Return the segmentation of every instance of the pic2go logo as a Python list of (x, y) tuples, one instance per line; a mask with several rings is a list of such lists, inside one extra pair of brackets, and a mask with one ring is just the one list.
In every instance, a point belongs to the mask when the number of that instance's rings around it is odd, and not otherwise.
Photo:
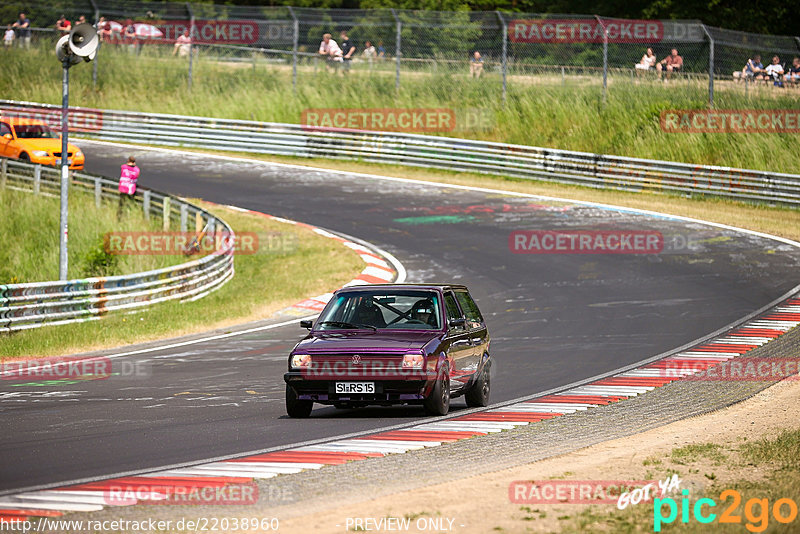
[[(742, 516), (737, 513), (743, 498), (738, 490), (726, 489), (719, 494), (720, 505), (731, 498), (730, 503), (719, 516), (711, 511), (719, 504), (710, 498), (699, 498), (693, 505), (688, 501), (689, 489), (683, 489), (680, 507), (681, 522), (687, 524), (690, 520), (690, 510), (696, 522), (703, 524), (709, 524), (716, 520), (720, 523), (742, 524)], [(748, 531), (756, 533), (762, 532), (768, 528), (770, 515), (779, 523), (786, 524), (793, 522), (797, 518), (798, 512), (797, 502), (789, 498), (783, 498), (776, 500), (770, 510), (770, 501), (765, 498), (751, 498), (744, 505), (744, 515), (747, 521), (745, 526)], [(654, 498), (653, 532), (661, 532), (662, 524), (671, 524), (676, 520), (679, 512), (678, 502), (671, 498)]]

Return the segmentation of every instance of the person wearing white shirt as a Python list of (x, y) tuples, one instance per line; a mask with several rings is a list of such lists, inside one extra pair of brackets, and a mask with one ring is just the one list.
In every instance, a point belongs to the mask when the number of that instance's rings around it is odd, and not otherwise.
[(776, 55), (773, 56), (771, 64), (767, 66), (766, 71), (767, 76), (773, 79), (774, 85), (783, 87), (782, 78), (784, 74), (784, 69), (782, 64), (781, 66), (779, 57)]
[(319, 55), (325, 58), (329, 67), (335, 67), (343, 61), (343, 53), (337, 42), (333, 40), (331, 34), (327, 33), (323, 35), (323, 39), (320, 44)]

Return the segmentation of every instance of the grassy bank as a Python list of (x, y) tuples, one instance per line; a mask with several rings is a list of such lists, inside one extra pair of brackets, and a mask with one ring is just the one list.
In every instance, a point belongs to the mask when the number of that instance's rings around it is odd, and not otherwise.
[[(671, 109), (706, 109), (707, 81), (673, 81), (666, 85), (653, 81), (634, 81), (624, 75), (610, 80), (607, 105), (602, 105), (600, 89), (594, 78), (569, 79), (563, 83), (555, 76), (510, 76), (507, 103), (502, 104), (500, 78), (494, 73), (480, 80), (469, 80), (464, 73), (407, 72), (397, 92), (391, 71), (355, 71), (346, 79), (305, 65), (299, 69), (297, 94), (291, 91), (291, 66), (267, 64), (262, 57), (251, 64), (211, 61), (201, 54), (194, 66), (193, 90), (187, 91), (188, 62), (156, 50), (145, 50), (141, 56), (134, 56), (108, 46), (99, 54), (97, 89), (92, 88), (90, 64), (72, 69), (72, 103), (79, 106), (298, 123), (304, 108), (450, 108), (457, 111), (478, 110), (489, 126), (478, 129), (458, 128), (451, 135), (515, 143), (612, 154), (800, 173), (796, 163), (800, 155), (797, 134), (703, 134), (663, 133), (659, 121), (661, 111)], [(0, 57), (5, 76), (0, 79), (0, 92), (5, 98), (60, 103), (60, 71), (52, 58), (52, 51), (48, 48), (26, 52), (14, 50)], [(798, 90), (765, 86), (745, 92), (743, 86), (726, 82), (718, 84), (716, 99), (718, 109), (753, 108), (797, 109)]]
[(258, 253), (238, 255), (235, 260), (236, 272), (234, 278), (221, 288), (194, 302), (167, 302), (134, 314), (112, 314), (102, 320), (61, 327), (47, 327), (0, 337), (0, 357), (28, 357), (64, 354), (123, 345), (209, 330), (265, 317), (306, 297), (326, 292), (341, 286), (356, 276), (364, 266), (357, 254), (335, 241), (318, 235), (310, 230), (199, 202), (205, 207), (225, 220), (238, 232), (256, 232), (268, 239), (260, 239)]
[[(57, 280), (59, 272), (59, 198), (4, 189), (0, 189), (0, 213), (14, 215), (0, 217), (0, 248), (3, 252), (0, 264), (0, 284)], [(117, 205), (107, 202), (96, 208), (93, 196), (73, 188), (69, 204), (69, 241), (68, 246), (69, 262), (68, 277), (73, 278), (120, 275), (160, 268), (186, 261), (182, 256), (148, 255), (108, 255), (103, 249), (103, 235), (113, 231), (160, 231), (159, 221), (146, 222), (138, 210), (126, 209), (121, 220), (117, 220)]]

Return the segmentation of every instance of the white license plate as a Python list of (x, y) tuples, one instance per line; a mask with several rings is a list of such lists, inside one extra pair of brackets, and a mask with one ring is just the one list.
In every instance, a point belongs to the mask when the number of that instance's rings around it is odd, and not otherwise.
[(375, 394), (375, 384), (372, 382), (337, 382), (335, 385), (335, 393), (340, 394), (356, 393), (357, 394)]
[[(62, 161), (59, 157), (59, 159), (56, 159), (56, 166), (58, 166), (62, 165)], [(67, 163), (68, 165), (72, 165), (73, 161), (73, 159), (72, 158), (68, 158)]]

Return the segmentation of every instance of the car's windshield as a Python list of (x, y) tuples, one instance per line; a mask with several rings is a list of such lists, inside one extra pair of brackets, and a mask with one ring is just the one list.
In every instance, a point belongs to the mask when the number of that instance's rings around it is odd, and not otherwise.
[(363, 290), (343, 293), (334, 298), (321, 315), (316, 327), (322, 330), (332, 330), (360, 328), (427, 330), (439, 330), (441, 325), (438, 293), (434, 291), (399, 290), (388, 292), (379, 292), (375, 290)]
[(16, 125), (14, 128), (18, 138), (50, 138), (54, 139), (59, 137), (56, 133), (46, 125), (42, 124), (30, 124), (26, 125)]

